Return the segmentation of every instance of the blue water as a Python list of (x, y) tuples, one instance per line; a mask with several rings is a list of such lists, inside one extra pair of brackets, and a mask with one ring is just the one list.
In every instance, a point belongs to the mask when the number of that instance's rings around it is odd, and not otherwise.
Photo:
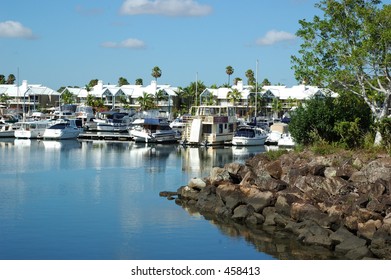
[(197, 214), (191, 214), (175, 203), (159, 196), (159, 192), (164, 190), (173, 191), (188, 182), (191, 177), (206, 177), (213, 166), (222, 166), (226, 163), (234, 161), (243, 162), (250, 156), (264, 151), (263, 146), (249, 149), (229, 147), (219, 148), (186, 148), (176, 145), (161, 145), (151, 146), (129, 142), (80, 141), (75, 140), (55, 141), (0, 139), (0, 259), (16, 260), (20, 259), (29, 260), (82, 260), (86, 259), (97, 260), (139, 260), (192, 259), (196, 260), (211, 259), (268, 259), (272, 257), (256, 249), (254, 245), (239, 235), (229, 235), (214, 224)]

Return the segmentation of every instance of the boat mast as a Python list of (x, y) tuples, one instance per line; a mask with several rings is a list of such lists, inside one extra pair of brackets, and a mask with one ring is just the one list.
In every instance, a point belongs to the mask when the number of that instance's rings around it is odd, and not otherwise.
[(256, 72), (255, 87), (255, 114), (254, 112), (255, 116), (255, 121), (257, 117), (257, 103), (258, 87), (258, 58), (256, 61)]

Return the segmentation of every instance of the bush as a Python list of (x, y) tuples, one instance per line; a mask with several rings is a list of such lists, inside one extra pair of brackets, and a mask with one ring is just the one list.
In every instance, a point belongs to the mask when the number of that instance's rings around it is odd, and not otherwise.
[(298, 144), (311, 145), (321, 140), (330, 144), (334, 143), (339, 144), (347, 148), (353, 148), (360, 147), (364, 144), (363, 137), (370, 129), (373, 122), (372, 115), (370, 109), (363, 100), (356, 96), (351, 94), (342, 94), (337, 98), (333, 98), (329, 96), (323, 97), (316, 97), (311, 99), (294, 111), (291, 115), (291, 121), (289, 125), (289, 129), (293, 137)]

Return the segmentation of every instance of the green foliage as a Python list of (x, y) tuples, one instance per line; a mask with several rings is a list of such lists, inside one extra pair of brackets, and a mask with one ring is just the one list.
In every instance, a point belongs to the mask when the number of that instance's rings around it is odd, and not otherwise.
[(360, 119), (356, 118), (353, 122), (347, 121), (336, 122), (334, 129), (340, 136), (341, 137), (340, 142), (343, 146), (350, 147), (357, 147), (361, 146), (362, 142), (362, 137), (361, 132), (359, 127), (359, 123)]
[(332, 98), (328, 96), (324, 97), (316, 97), (309, 100), (304, 105), (300, 105), (291, 115), (291, 121), (289, 125), (289, 130), (297, 143), (305, 145), (311, 145), (324, 142), (329, 144), (334, 143), (349, 148), (361, 147), (364, 143), (363, 135), (370, 131), (373, 122), (371, 112), (367, 105), (361, 99), (349, 94), (342, 94), (337, 98)]
[(389, 153), (391, 153), (391, 118), (384, 118), (377, 124), (380, 134), (381, 132), (382, 138), (382, 145), (386, 150)]
[(61, 94), (61, 99), (63, 104), (73, 104), (75, 101), (75, 97), (72, 93), (67, 90), (65, 90), (64, 93)]
[(288, 152), (288, 150), (284, 149), (279, 149), (277, 150), (270, 150), (265, 152), (265, 156), (270, 160), (272, 161), (277, 159), (281, 157), (283, 154), (287, 154)]
[(88, 87), (89, 88), (91, 88), (98, 84), (98, 79), (93, 79), (89, 82)]
[(118, 86), (120, 86), (120, 87), (124, 85), (129, 85), (129, 83), (126, 78), (122, 77), (120, 77), (118, 81)]
[(152, 77), (154, 77), (157, 82), (157, 78), (160, 78), (162, 74), (162, 73), (161, 69), (157, 66), (155, 66), (152, 70), (152, 74), (151, 72)]
[(390, 77), (391, 47), (391, 5), (381, 5), (381, 1), (377, 0), (322, 0), (315, 6), (323, 12), (323, 16), (314, 16), (312, 21), (303, 20), (299, 21), (301, 27), (295, 34), (302, 39), (301, 48), (297, 56), (292, 56), (292, 63), (297, 81), (304, 81), (309, 84), (327, 88), (338, 92), (342, 89), (361, 96), (369, 106), (374, 117), (379, 120), (387, 114), (391, 92), (391, 80), (384, 77)]
[(154, 97), (152, 94), (149, 94), (145, 92), (142, 94), (144, 95), (137, 98), (136, 101), (140, 104), (141, 110), (147, 110), (155, 108)]

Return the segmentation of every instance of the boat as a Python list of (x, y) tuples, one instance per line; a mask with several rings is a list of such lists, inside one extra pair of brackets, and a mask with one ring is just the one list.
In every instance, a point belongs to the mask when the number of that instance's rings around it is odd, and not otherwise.
[(278, 145), (278, 143), (284, 134), (288, 134), (288, 124), (280, 122), (281, 123), (277, 123), (273, 124), (270, 128), (270, 131), (267, 138), (265, 143), (269, 145)]
[(0, 138), (11, 138), (15, 137), (15, 131), (17, 128), (17, 126), (11, 123), (0, 123)]
[(128, 127), (131, 123), (132, 119), (129, 117), (128, 113), (121, 113), (117, 112), (110, 111), (106, 112), (101, 112), (97, 114), (97, 118), (92, 121), (97, 124), (96, 125), (96, 131), (117, 132), (126, 132), (128, 131)]
[(277, 143), (278, 147), (287, 148), (293, 148), (295, 146), (295, 142), (290, 133), (286, 133), (288, 134), (282, 134), (280, 139), (279, 139)]
[(163, 143), (178, 142), (178, 132), (172, 129), (169, 124), (167, 117), (160, 112), (151, 110), (153, 111), (147, 111), (142, 115), (135, 119), (132, 123), (131, 127), (128, 129), (129, 133), (135, 142), (154, 143)]
[(247, 125), (243, 125), (238, 127), (232, 139), (232, 145), (237, 146), (247, 146), (264, 145), (266, 140), (268, 136), (266, 132), (262, 129), (258, 127), (254, 126)]
[(19, 123), (20, 127), (19, 128), (15, 130), (15, 138), (24, 139), (31, 139), (42, 138), (43, 134), (45, 130), (50, 124), (51, 123), (47, 120), (42, 120), (44, 121), (29, 121), (21, 122)]
[(182, 136), (182, 144), (187, 145), (222, 145), (228, 142), (231, 142), (237, 126), (236, 108), (232, 106), (222, 106), (214, 105), (216, 106), (203, 105), (201, 106), (195, 106), (191, 107), (189, 116), (184, 119), (186, 126)]
[(95, 116), (93, 110), (94, 109), (90, 106), (84, 105), (80, 105), (76, 107), (75, 115), (77, 119), (81, 119), (83, 122), (84, 125), (86, 122), (90, 122)]
[(183, 132), (186, 126), (186, 124), (183, 119), (183, 117), (186, 117), (186, 115), (184, 116), (182, 116), (175, 119), (170, 123), (170, 127), (174, 130), (179, 131), (181, 133)]
[(42, 138), (47, 139), (61, 140), (64, 139), (76, 139), (82, 131), (81, 126), (81, 120), (73, 119), (58, 119), (57, 121), (45, 129), (44, 134), (43, 132)]

